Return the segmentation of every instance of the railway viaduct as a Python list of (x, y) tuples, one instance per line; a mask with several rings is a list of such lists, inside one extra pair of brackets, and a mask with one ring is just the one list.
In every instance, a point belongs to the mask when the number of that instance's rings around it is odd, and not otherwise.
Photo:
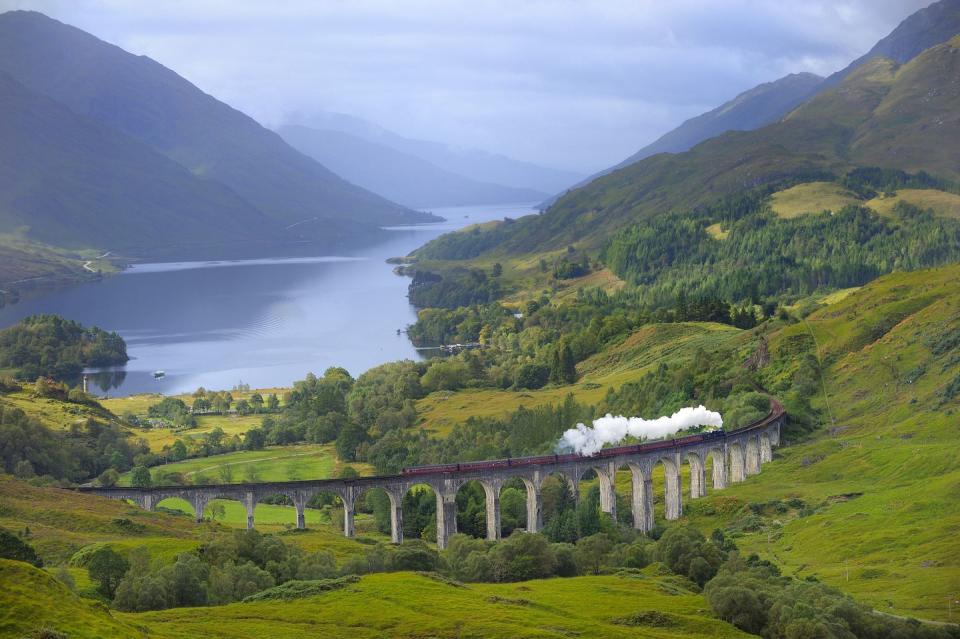
[(665, 517), (669, 520), (678, 519), (682, 513), (681, 468), (685, 462), (690, 466), (689, 497), (694, 499), (704, 496), (707, 488), (706, 463), (712, 461), (711, 483), (714, 490), (726, 488), (730, 482), (742, 482), (748, 476), (760, 473), (762, 464), (772, 460), (772, 447), (778, 446), (785, 413), (775, 400), (770, 415), (748, 426), (712, 439), (648, 450), (636, 446), (623, 448), (613, 455), (578, 456), (574, 459), (523, 464), (523, 458), (516, 459), (514, 466), (372, 477), (284, 482), (135, 488), (111, 487), (81, 487), (80, 491), (119, 500), (130, 500), (146, 510), (153, 510), (163, 500), (174, 496), (192, 503), (197, 521), (201, 520), (207, 504), (215, 499), (237, 500), (246, 507), (248, 528), (254, 528), (254, 512), (257, 502), (270, 496), (283, 495), (291, 500), (296, 510), (297, 528), (305, 528), (305, 505), (318, 493), (337, 495), (344, 507), (344, 535), (354, 536), (354, 512), (359, 500), (370, 489), (383, 489), (389, 497), (391, 505), (391, 538), (394, 543), (403, 542), (401, 499), (415, 486), (424, 484), (432, 488), (436, 496), (437, 544), (442, 550), (456, 530), (456, 496), (459, 489), (470, 481), (480, 482), (486, 494), (487, 538), (493, 540), (500, 538), (500, 490), (507, 481), (517, 477), (526, 486), (527, 531), (536, 532), (542, 529), (541, 487), (546, 476), (557, 475), (563, 478), (577, 497), (580, 478), (592, 472), (599, 480), (601, 510), (616, 518), (615, 476), (619, 469), (628, 469), (632, 476), (632, 512), (634, 528), (646, 532), (654, 527), (654, 501), (652, 475), (655, 465), (663, 464), (665, 477)]

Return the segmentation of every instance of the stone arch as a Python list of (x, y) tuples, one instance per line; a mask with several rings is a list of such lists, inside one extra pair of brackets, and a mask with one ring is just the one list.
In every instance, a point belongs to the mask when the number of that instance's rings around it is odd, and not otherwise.
[(679, 460), (666, 456), (660, 456), (654, 463), (653, 468), (656, 469), (658, 465), (663, 467), (664, 479), (664, 515), (667, 520), (672, 520), (679, 519), (682, 513), (682, 490)]
[[(347, 525), (346, 506), (343, 491), (332, 488), (317, 487), (319, 488), (303, 491), (301, 495), (304, 506), (304, 520), (309, 512), (312, 519), (321, 523), (326, 523), (328, 519), (331, 525), (346, 532)], [(348, 524), (352, 525), (352, 514)]]
[[(211, 521), (215, 521), (221, 517), (225, 523), (229, 515), (228, 510), (228, 506), (219, 502), (229, 501), (227, 502), (240, 501), (236, 495), (225, 493), (207, 493), (205, 492), (198, 496), (202, 498), (194, 500), (194, 506), (197, 511), (195, 514), (197, 521), (205, 519)], [(247, 519), (247, 526), (252, 528), (252, 523), (248, 508)]]
[(401, 505), (402, 497), (396, 491), (384, 486), (369, 485), (360, 487), (355, 490), (348, 490), (346, 495), (341, 495), (344, 519), (343, 532), (346, 537), (352, 537), (356, 534), (354, 517), (356, 513), (362, 513), (373, 516), (377, 532), (390, 535), (392, 543), (401, 543), (403, 538), (402, 529), (402, 512)]
[(769, 463), (773, 459), (771, 438), (769, 432), (765, 431), (759, 435), (760, 457), (760, 464)]
[(599, 494), (599, 501), (600, 511), (616, 520), (615, 463), (605, 465), (596, 464), (584, 465), (578, 468), (577, 486), (583, 482), (596, 480)]
[[(513, 530), (524, 529), (528, 528), (528, 518), (530, 517), (531, 503), (532, 482), (521, 477), (513, 476), (500, 483), (497, 489), (498, 509), (500, 521), (499, 537), (508, 536)], [(523, 497), (523, 507), (521, 508), (517, 499), (518, 491)], [(532, 517), (536, 520), (536, 511)], [(539, 508), (535, 503), (533, 508)]]
[(608, 515), (616, 522), (617, 518), (616, 505), (617, 507), (615, 486), (616, 470), (613, 463), (607, 468), (600, 466), (592, 466), (591, 469), (596, 475), (598, 480), (600, 491), (600, 507), (602, 512)]
[(533, 478), (522, 476), (520, 478), (526, 489), (526, 530), (533, 533), (540, 532), (543, 526), (542, 493), (541, 494), (542, 484), (539, 478)]
[(652, 474), (652, 466), (648, 464), (642, 464), (628, 461), (627, 466), (631, 472), (631, 509), (634, 528), (646, 533), (654, 528), (654, 500)]
[(705, 457), (711, 463), (712, 486), (714, 490), (719, 490), (727, 487), (727, 467), (723, 450), (720, 448), (711, 448)]
[(696, 499), (706, 495), (705, 460), (698, 451), (689, 451), (683, 454), (683, 460), (689, 467), (689, 481), (690, 495), (691, 499)]
[[(633, 514), (634, 506), (633, 493), (635, 489), (633, 482), (633, 472), (629, 463), (623, 459), (610, 463), (610, 473), (613, 485), (612, 492), (612, 496), (616, 504), (616, 515), (619, 521), (629, 522), (634, 519)], [(628, 493), (616, 490), (620, 487), (626, 485), (628, 488)]]
[[(256, 492), (252, 499), (252, 503), (248, 505), (248, 523), (253, 519), (260, 521), (262, 525), (278, 525), (285, 526), (292, 523), (299, 529), (306, 528), (306, 516), (305, 509), (307, 496), (288, 489), (269, 487)], [(292, 508), (293, 512), (289, 514), (288, 508)]]
[(480, 479), (470, 479), (457, 484), (455, 492), (455, 500), (458, 531), (477, 538), (489, 538), (495, 540), (499, 538), (499, 493), (495, 491), (489, 481)]
[(400, 534), (402, 538), (429, 538), (434, 535), (430, 530), (431, 521), (436, 522), (438, 531), (442, 517), (443, 505), (441, 497), (441, 488), (428, 481), (416, 481), (405, 486), (400, 497), (401, 523)]
[(159, 508), (176, 511), (192, 516), (198, 521), (202, 517), (202, 513), (198, 516), (196, 512), (193, 500), (186, 496), (176, 495), (171, 494), (169, 495), (159, 495), (154, 499), (150, 509), (155, 511)]
[(744, 446), (737, 442), (732, 442), (728, 444), (729, 467), (730, 472), (729, 477), (730, 481), (736, 483), (744, 481), (746, 477), (745, 460), (745, 453)]
[(538, 508), (536, 514), (536, 529), (531, 528), (530, 496), (528, 491), (528, 531), (535, 532), (541, 531), (555, 517), (561, 516), (566, 510), (575, 509), (579, 502), (579, 486), (582, 475), (578, 474), (578, 469), (569, 468), (549, 472), (542, 477), (537, 488)]
[(761, 457), (759, 440), (759, 436), (751, 436), (746, 439), (745, 450), (745, 466), (746, 476), (755, 475), (760, 473)]

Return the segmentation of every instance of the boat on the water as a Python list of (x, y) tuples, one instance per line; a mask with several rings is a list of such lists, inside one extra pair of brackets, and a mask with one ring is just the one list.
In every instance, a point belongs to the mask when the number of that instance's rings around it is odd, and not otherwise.
[(160, 370), (153, 372), (153, 376), (155, 379), (159, 379), (165, 377), (165, 371), (161, 370)]

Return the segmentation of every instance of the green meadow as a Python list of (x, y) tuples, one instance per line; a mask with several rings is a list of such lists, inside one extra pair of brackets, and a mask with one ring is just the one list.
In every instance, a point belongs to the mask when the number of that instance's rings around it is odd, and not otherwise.
[[(162, 474), (179, 473), (195, 484), (208, 483), (273, 482), (331, 478), (346, 465), (338, 462), (333, 444), (301, 444), (299, 445), (277, 446), (255, 451), (242, 451), (207, 457), (194, 458), (158, 466), (151, 469), (155, 478)], [(371, 470), (367, 464), (349, 464), (362, 474), (370, 474)], [(129, 485), (130, 473), (121, 475), (120, 485)]]
[(340, 589), (300, 600), (245, 603), (197, 609), (178, 609), (149, 613), (118, 613), (79, 597), (46, 573), (22, 563), (0, 560), (0, 578), (11, 585), (0, 594), (0, 636), (21, 636), (51, 626), (75, 639), (149, 637), (176, 639), (202, 637), (259, 638), (264, 636), (354, 638), (444, 638), (479, 637), (491, 638), (632, 637), (743, 637), (750, 636), (709, 615), (703, 598), (681, 579), (657, 574), (656, 569), (618, 575), (530, 581), (516, 584), (461, 584), (427, 574), (399, 573), (369, 575)]

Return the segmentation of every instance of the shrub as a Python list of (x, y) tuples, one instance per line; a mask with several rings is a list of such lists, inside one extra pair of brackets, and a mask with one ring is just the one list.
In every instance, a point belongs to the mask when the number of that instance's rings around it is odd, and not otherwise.
[(244, 603), (280, 600), (287, 601), (314, 596), (326, 592), (343, 588), (359, 581), (359, 577), (355, 575), (350, 575), (333, 579), (303, 581), (291, 581), (276, 587), (270, 588), (243, 599)]
[(32, 547), (17, 536), (7, 530), (0, 528), (0, 558), (25, 562), (38, 567), (42, 567), (43, 563)]

